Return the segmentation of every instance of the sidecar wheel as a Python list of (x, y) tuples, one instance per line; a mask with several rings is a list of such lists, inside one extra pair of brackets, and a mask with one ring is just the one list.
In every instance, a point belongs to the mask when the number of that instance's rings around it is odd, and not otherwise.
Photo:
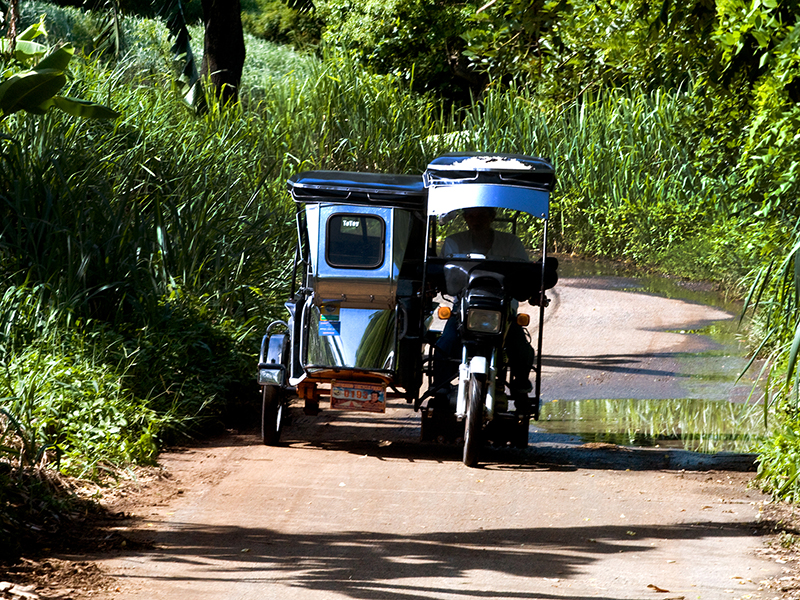
[(263, 385), (262, 404), (262, 414), (261, 435), (263, 443), (267, 445), (274, 446), (278, 445), (280, 437), (283, 421), (284, 404), (281, 390), (277, 386)]
[(481, 433), (483, 418), (483, 406), (485, 394), (485, 383), (473, 375), (470, 379), (468, 391), (467, 406), (467, 412), (465, 422), (464, 447), (463, 450), (463, 463), (469, 467), (476, 467), (478, 464), (478, 456), (481, 439)]

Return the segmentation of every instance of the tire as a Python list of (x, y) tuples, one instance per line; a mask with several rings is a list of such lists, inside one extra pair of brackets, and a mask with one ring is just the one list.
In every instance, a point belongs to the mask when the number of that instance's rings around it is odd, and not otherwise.
[(283, 420), (284, 404), (280, 388), (276, 386), (263, 385), (262, 404), (262, 412), (261, 435), (263, 443), (270, 446), (277, 446), (279, 443)]
[(478, 456), (481, 443), (481, 433), (483, 422), (483, 407), (485, 396), (485, 382), (472, 375), (469, 382), (467, 404), (467, 413), (465, 421), (464, 443), (463, 454), (463, 463), (469, 467), (476, 467), (478, 464)]

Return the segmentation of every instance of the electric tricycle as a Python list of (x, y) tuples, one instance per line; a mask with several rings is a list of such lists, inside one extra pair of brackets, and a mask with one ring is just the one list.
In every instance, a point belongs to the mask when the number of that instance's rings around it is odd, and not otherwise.
[[(512, 154), (461, 153), (441, 156), (430, 163), (423, 176), (333, 171), (308, 171), (291, 176), (287, 188), (296, 205), (297, 241), (287, 319), (270, 323), (262, 341), (257, 374), (262, 396), (262, 440), (269, 445), (278, 445), (290, 401), (301, 400), (306, 414), (318, 414), (322, 402), (334, 410), (385, 412), (388, 397), (401, 398), (421, 414), (422, 439), (463, 444), (463, 463), (475, 467), (483, 444), (526, 446), (530, 418), (537, 419), (540, 401), (542, 328), (547, 300), (544, 292), (557, 282), (557, 260), (546, 255), (549, 199), (556, 178), (548, 160)], [(514, 231), (522, 214), (527, 237), (534, 229), (541, 243), (541, 254), (532, 260)], [(535, 352), (531, 345), (529, 316), (519, 310), (520, 301), (539, 308)], [(460, 221), (452, 216), (462, 215), (467, 231), (453, 233)]]

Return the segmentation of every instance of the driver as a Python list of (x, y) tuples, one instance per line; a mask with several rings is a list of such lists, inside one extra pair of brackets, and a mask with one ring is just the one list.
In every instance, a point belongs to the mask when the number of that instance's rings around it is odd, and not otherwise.
[(525, 261), (529, 260), (527, 253), (521, 241), (513, 234), (497, 231), (492, 228), (492, 223), (496, 216), (496, 209), (491, 207), (476, 207), (463, 210), (462, 215), (467, 225), (467, 230), (448, 236), (445, 240), (442, 250), (442, 256), (464, 255), (473, 253), (483, 255), (487, 258), (495, 258)]
[[(514, 234), (493, 230), (492, 223), (496, 216), (496, 209), (489, 207), (463, 209), (462, 213), (467, 226), (467, 230), (448, 236), (445, 240), (441, 253), (443, 257), (459, 255), (480, 254), (489, 259), (508, 259), (529, 262), (529, 257), (521, 241)], [(513, 319), (507, 332), (504, 345), (511, 376), (511, 398), (518, 402), (525, 402), (528, 393), (532, 388), (529, 377), (535, 357), (535, 353), (523, 328)], [(458, 334), (459, 319), (453, 314), (446, 323), (442, 334), (437, 341), (434, 352), (434, 362), (433, 385), (437, 388), (452, 380), (458, 369), (456, 361), (460, 355), (460, 342)], [(435, 395), (433, 407), (449, 403), (446, 392), (439, 392)]]

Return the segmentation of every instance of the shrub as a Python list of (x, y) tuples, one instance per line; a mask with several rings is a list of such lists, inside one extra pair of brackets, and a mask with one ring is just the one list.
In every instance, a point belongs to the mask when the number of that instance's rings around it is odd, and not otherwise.
[(289, 44), (298, 49), (306, 49), (318, 47), (322, 30), (322, 22), (313, 11), (300, 11), (289, 7), (284, 0), (243, 0), (242, 5), (242, 23), (245, 31), (253, 36), (279, 44)]

